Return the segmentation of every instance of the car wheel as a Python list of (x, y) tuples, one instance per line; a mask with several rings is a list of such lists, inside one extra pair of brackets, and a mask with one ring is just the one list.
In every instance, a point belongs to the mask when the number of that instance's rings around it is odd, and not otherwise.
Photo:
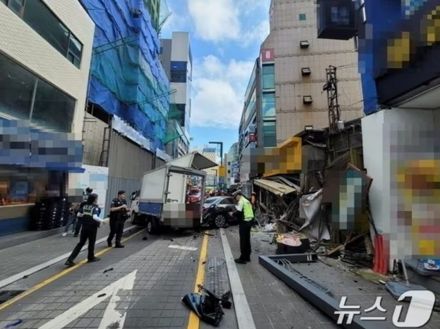
[(153, 235), (159, 233), (159, 223), (158, 219), (154, 217), (151, 217), (147, 220), (146, 229), (148, 233)]
[(227, 223), (227, 219), (226, 218), (223, 214), (220, 214), (216, 216), (214, 220), (214, 223), (217, 228), (225, 228)]

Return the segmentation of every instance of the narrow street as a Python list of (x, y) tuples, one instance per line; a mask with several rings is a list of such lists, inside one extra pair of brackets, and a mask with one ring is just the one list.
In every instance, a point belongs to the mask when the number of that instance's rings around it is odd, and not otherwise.
[(150, 329), (154, 328), (183, 329), (351, 329), (440, 328), (440, 60), (440, 0), (0, 0), (0, 329)]
[[(259, 264), (257, 256), (273, 254), (273, 246), (262, 239), (262, 233), (254, 232), (252, 241), (254, 250), (251, 262), (246, 265), (235, 265), (227, 250), (238, 253), (238, 228), (233, 226), (223, 230), (213, 230), (195, 234), (191, 232), (169, 233), (158, 236), (150, 236), (147, 241), (142, 240), (145, 231), (137, 229), (129, 229), (124, 238), (125, 249), (112, 249), (98, 243), (97, 254), (102, 260), (88, 265), (84, 259), (72, 268), (65, 268), (63, 259), (31, 275), (22, 275), (36, 264), (55, 259), (52, 246), (58, 246), (58, 250), (68, 250), (75, 244), (76, 238), (55, 236), (0, 250), (0, 260), (4, 263), (13, 255), (21, 267), (10, 273), (3, 266), (0, 273), (3, 284), (9, 278), (21, 278), (2, 288), (0, 297), (5, 298), (6, 292), (19, 294), (0, 304), (0, 328), (33, 328), (50, 329), (73, 328), (192, 328), (213, 328), (208, 324), (202, 322), (184, 306), (180, 299), (186, 294), (196, 290), (196, 285), (200, 283), (213, 292), (221, 294), (231, 289), (230, 278), (238, 278), (233, 287), (233, 308), (224, 310), (224, 316), (218, 328), (290, 329), (295, 328), (337, 328), (336, 324)], [(385, 291), (380, 292), (377, 286), (347, 273), (343, 273), (322, 263), (305, 268), (298, 265), (298, 269), (311, 277), (318, 275), (320, 282), (337, 295), (342, 291), (351, 298), (356, 295), (363, 296), (361, 304), (366, 306), (373, 303), (377, 295), (383, 296), (388, 306), (392, 304)], [(436, 312), (426, 328), (438, 328), (440, 318)], [(27, 255), (38, 247), (41, 257), (35, 261)], [(380, 322), (377, 328), (393, 328), (392, 324)], [(339, 284), (335, 285), (331, 283), (337, 276)], [(360, 294), (349, 289), (363, 290)], [(243, 291), (237, 290), (237, 282)]]
[[(150, 237), (148, 241), (142, 241), (143, 231), (135, 231), (124, 238), (125, 249), (113, 249), (98, 245), (97, 255), (102, 258), (100, 262), (87, 264), (81, 261), (74, 267), (65, 269), (64, 259), (38, 272), (20, 279), (2, 288), (2, 292), (9, 291), (23, 291), (19, 295), (0, 305), (0, 328), (22, 328), (199, 328), (210, 328), (208, 324), (200, 323), (197, 317), (191, 320), (189, 311), (181, 302), (182, 297), (195, 289), (196, 280), (202, 279), (204, 286), (215, 291), (224, 291), (230, 288), (220, 231), (209, 231), (204, 234), (185, 233)], [(277, 280), (260, 266), (256, 254), (249, 268), (237, 268), (252, 314), (256, 328), (292, 328), (299, 318), (311, 328), (334, 328), (331, 322)], [(72, 247), (76, 238), (56, 236), (0, 250), (0, 261), (4, 262), (16, 252), (20, 252), (23, 256), (14, 256), (17, 264), (22, 266), (14, 271), (23, 271), (35, 266), (35, 262), (27, 255), (38, 246), (41, 257), (36, 261), (40, 263), (54, 258), (52, 246), (61, 245), (65, 248)], [(236, 309), (225, 310), (225, 316), (219, 328), (238, 328), (237, 321)], [(237, 229), (233, 227), (227, 230), (233, 252), (237, 250)], [(3, 281), (13, 276), (7, 267), (2, 267), (0, 274)], [(197, 272), (201, 258), (204, 263), (202, 276)], [(207, 246), (206, 250), (201, 250), (204, 239)], [(200, 257), (206, 252), (206, 258)], [(242, 304), (238, 310), (243, 310)]]

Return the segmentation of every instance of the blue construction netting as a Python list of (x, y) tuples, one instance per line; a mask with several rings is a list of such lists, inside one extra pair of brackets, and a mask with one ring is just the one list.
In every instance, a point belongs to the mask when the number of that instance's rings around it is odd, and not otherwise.
[(156, 30), (153, 28), (149, 12), (146, 8), (143, 0), (80, 0), (95, 24), (94, 47), (91, 66), (91, 77), (88, 100), (102, 107), (108, 114), (117, 115), (150, 140), (153, 147), (163, 150), (167, 139), (167, 122), (170, 100), (170, 85), (159, 59), (160, 42)]

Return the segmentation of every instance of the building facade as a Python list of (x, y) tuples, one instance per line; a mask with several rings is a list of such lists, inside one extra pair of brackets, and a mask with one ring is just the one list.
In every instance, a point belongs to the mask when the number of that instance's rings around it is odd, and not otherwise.
[(228, 188), (232, 185), (239, 183), (239, 162), (238, 143), (234, 143), (230, 148), (225, 158), (226, 158), (226, 184)]
[[(290, 0), (288, 1), (272, 1), (270, 11), (270, 33), (261, 46), (261, 59), (263, 88), (263, 126), (269, 127), (276, 126), (276, 143), (280, 143), (303, 130), (305, 126), (311, 126), (315, 129), (321, 129), (329, 126), (327, 97), (323, 90), (326, 80), (326, 70), (330, 65), (336, 67), (338, 76), (339, 102), (341, 109), (341, 121), (348, 121), (362, 117), (362, 93), (358, 68), (357, 47), (354, 39), (346, 40), (326, 40), (317, 38), (317, 11), (316, 2), (312, 0)], [(273, 134), (273, 129), (267, 132)]]
[[(202, 170), (206, 172), (206, 180), (205, 184), (206, 190), (207, 192), (211, 192), (217, 190), (219, 183), (219, 166), (218, 166)], [(218, 163), (218, 153), (216, 148), (211, 146), (207, 146), (202, 149), (201, 154), (212, 161)]]
[(271, 2), (270, 11), (270, 33), (263, 43), (248, 84), (239, 134), (240, 178), (243, 183), (258, 174), (255, 161), (256, 156), (264, 156), (264, 148), (273, 148), (299, 133), (307, 126), (313, 129), (321, 129), (329, 126), (328, 104), (327, 95), (323, 90), (327, 78), (326, 69), (330, 66), (337, 67), (339, 104), (341, 109), (341, 121), (349, 121), (362, 116), (362, 98), (360, 78), (358, 71), (357, 47), (354, 39), (346, 40), (328, 40), (318, 39), (317, 32), (316, 2), (312, 0), (285, 0)]
[(70, 172), (81, 171), (82, 145), (81, 141), (94, 30), (94, 24), (78, 1), (72, 0), (64, 1), (48, 0), (22, 1), (0, 0), (0, 135), (1, 139), (0, 174), (0, 235), (29, 228), (29, 210), (38, 201), (45, 197), (65, 197), (67, 192)]
[(109, 201), (116, 195), (118, 190), (124, 190), (130, 193), (139, 189), (141, 178), (145, 172), (160, 165), (169, 159), (166, 150), (168, 139), (167, 125), (170, 100), (170, 86), (168, 78), (159, 60), (160, 46), (157, 28), (154, 24), (157, 14), (159, 2), (151, 1), (141, 1), (129, 2), (117, 0), (102, 1), (90, 0), (81, 0), (81, 3), (97, 26), (94, 37), (92, 63), (90, 73), (87, 113), (84, 122), (83, 138), (85, 147), (84, 154), (84, 165), (108, 169), (108, 184), (105, 192), (106, 198), (105, 210), (107, 214)]
[[(333, 4), (337, 12), (350, 12), (353, 7), (357, 12), (358, 28), (355, 32), (359, 39), (359, 69), (362, 74), (363, 103), (365, 116), (362, 120), (362, 132), (364, 165), (373, 182), (369, 192), (370, 209), (378, 232), (384, 240), (384, 253), (379, 261), (389, 266), (375, 269), (384, 273), (393, 268), (394, 260), (403, 260), (416, 271), (426, 258), (438, 259), (440, 254), (440, 243), (438, 238), (440, 210), (438, 205), (440, 164), (438, 160), (440, 155), (440, 118), (439, 114), (440, 84), (438, 77), (440, 66), (438, 59), (440, 36), (438, 32), (440, 1), (382, 1), (376, 0), (356, 2), (341, 0)], [(329, 21), (323, 20), (327, 38), (337, 38), (342, 26), (336, 27)], [(321, 11), (332, 10), (321, 0)], [(423, 284), (428, 287), (430, 280), (424, 280)]]
[(440, 129), (440, 86), (438, 75), (440, 66), (437, 59), (440, 53), (439, 46), (440, 37), (436, 28), (439, 22), (440, 1), (415, 2), (409, 1), (383, 3), (375, 0), (360, 3), (358, 8), (362, 20), (359, 35), (361, 41), (369, 39), (369, 43), (363, 42), (360, 48), (359, 59), (365, 69), (362, 74), (364, 97), (369, 100), (363, 105), (366, 116), (362, 121), (362, 131), (364, 143), (364, 161), (369, 175), (374, 179), (369, 195), (373, 217), (377, 227), (384, 237), (390, 269), (395, 259), (408, 259), (419, 260), (427, 257), (440, 258), (440, 241), (437, 236), (440, 231), (440, 209), (438, 205), (440, 164), (438, 160), (440, 155), (439, 133)]
[(171, 100), (168, 124), (168, 141), (167, 150), (168, 154), (175, 158), (187, 154), (189, 150), (190, 139), (189, 135), (191, 110), (191, 92), (192, 70), (192, 59), (189, 36), (189, 32), (172, 32), (172, 39), (161, 39), (161, 62), (170, 81), (170, 96)]

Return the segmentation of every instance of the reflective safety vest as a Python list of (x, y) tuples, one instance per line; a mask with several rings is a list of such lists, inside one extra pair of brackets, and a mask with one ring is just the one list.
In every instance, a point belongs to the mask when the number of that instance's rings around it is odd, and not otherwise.
[(249, 200), (248, 200), (242, 196), (240, 202), (242, 202), (243, 208), (244, 221), (249, 221), (253, 220), (254, 216), (252, 205)]
[(84, 216), (91, 217), (93, 220), (93, 213), (95, 206), (96, 205), (88, 205), (88, 204), (83, 206), (83, 216), (86, 217)]

